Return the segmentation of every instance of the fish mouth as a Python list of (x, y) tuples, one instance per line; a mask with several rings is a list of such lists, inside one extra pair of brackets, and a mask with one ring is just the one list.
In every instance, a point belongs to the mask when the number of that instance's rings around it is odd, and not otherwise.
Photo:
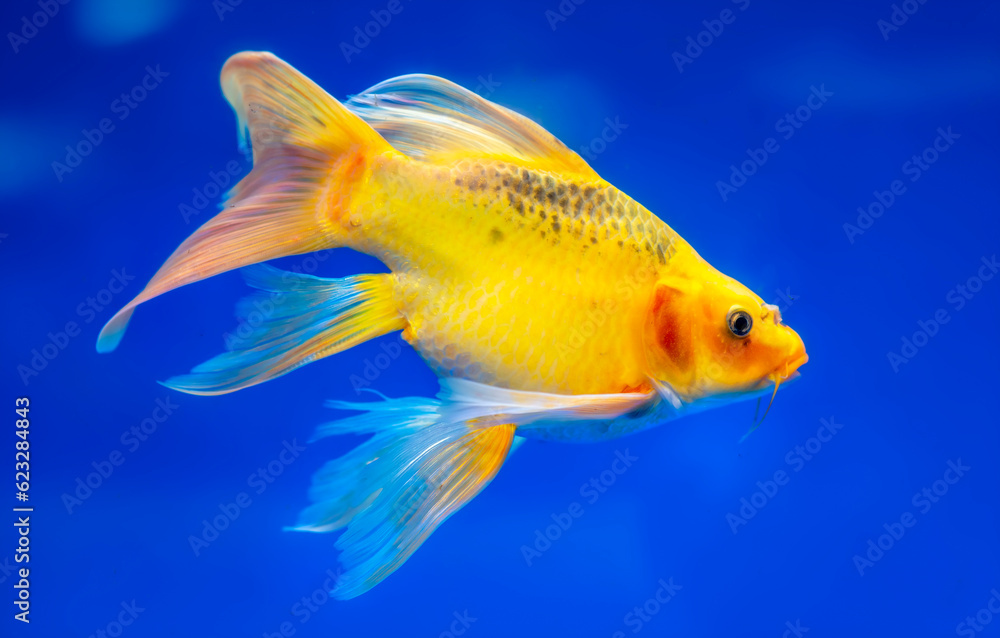
[(775, 385), (782, 385), (801, 376), (801, 374), (798, 370), (801, 366), (808, 362), (809, 357), (803, 350), (788, 359), (762, 378), (758, 383), (754, 389), (759, 391), (769, 388)]
[(807, 353), (803, 352), (788, 361), (773, 372), (771, 376), (778, 376), (782, 381), (798, 377), (801, 374), (797, 371), (801, 366), (808, 362), (809, 358)]
[(803, 351), (794, 355), (772, 371), (765, 379), (773, 383), (784, 383), (800, 377), (799, 369), (809, 361), (809, 356)]

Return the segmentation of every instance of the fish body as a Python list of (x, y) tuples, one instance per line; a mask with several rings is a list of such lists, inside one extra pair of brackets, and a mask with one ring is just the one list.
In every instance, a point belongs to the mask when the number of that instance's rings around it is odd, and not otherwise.
[(378, 194), (359, 206), (353, 246), (382, 260), (394, 272), (396, 303), (408, 322), (404, 336), (440, 376), (457, 377), (513, 389), (572, 394), (612, 393), (649, 389), (640, 334), (656, 275), (683, 241), (663, 222), (611, 184), (565, 177), (497, 161), (461, 161), (451, 166), (429, 166), (401, 158), (386, 158), (375, 165), (369, 190)]
[[(537, 124), (441, 78), (421, 74), (391, 79), (341, 103), (273, 54), (246, 52), (231, 57), (222, 70), (222, 91), (234, 109), (244, 141), (253, 149), (254, 169), (229, 192), (222, 210), (180, 245), (140, 294), (111, 319), (98, 337), (98, 351), (115, 350), (137, 305), (170, 290), (240, 266), (256, 294), (237, 308), (253, 319), (254, 332), (223, 353), (164, 385), (199, 396), (230, 392), (256, 385), (384, 334), (400, 331), (441, 379), (436, 398), (408, 397), (366, 402), (331, 401), (330, 406), (361, 413), (320, 427), (316, 435), (361, 434), (370, 438), (316, 473), (308, 506), (293, 529), (322, 533), (347, 528), (337, 541), (343, 573), (333, 595), (348, 599), (368, 590), (400, 566), (438, 526), (483, 489), (524, 437), (580, 442), (615, 438), (699, 410), (773, 391), (808, 359), (801, 338), (783, 322), (779, 311), (737, 281), (716, 270), (662, 220), (602, 178), (578, 156)], [(379, 258), (391, 272), (327, 279), (255, 265), (274, 258), (345, 246)]]

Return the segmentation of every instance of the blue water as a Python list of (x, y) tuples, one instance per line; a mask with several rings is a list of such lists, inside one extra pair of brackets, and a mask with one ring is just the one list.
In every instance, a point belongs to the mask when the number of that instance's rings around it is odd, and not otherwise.
[[(1000, 531), (996, 367), (1000, 280), (988, 264), (1000, 251), (997, 197), (998, 4), (985, 2), (915, 1), (894, 18), (891, 2), (700, 1), (680, 3), (588, 2), (548, 1), (453, 5), (404, 0), (375, 36), (343, 48), (390, 2), (314, 3), (72, 0), (34, 31), (21, 22), (41, 10), (35, 1), (11, 0), (2, 8), (3, 66), (5, 98), (0, 104), (0, 258), (3, 292), (2, 499), (14, 507), (15, 398), (30, 398), (30, 563), (14, 564), (15, 513), (0, 513), (0, 579), (4, 636), (278, 636), (625, 636), (830, 636), (949, 636), (1000, 635)], [(437, 380), (411, 349), (377, 360), (387, 336), (256, 387), (218, 398), (180, 395), (156, 384), (220, 352), (246, 286), (233, 272), (173, 292), (140, 307), (118, 351), (99, 356), (93, 347), (98, 331), (219, 203), (211, 181), (250, 170), (237, 146), (235, 120), (218, 87), (218, 72), (227, 56), (244, 49), (273, 50), (340, 98), (403, 72), (440, 74), (532, 117), (590, 160), (596, 170), (666, 220), (712, 263), (781, 307), (786, 321), (803, 336), (811, 358), (801, 379), (781, 390), (763, 426), (740, 444), (753, 419), (753, 402), (707, 411), (619, 441), (589, 445), (528, 442), (477, 499), (442, 526), (404, 566), (369, 593), (348, 602), (327, 601), (323, 586), (336, 568), (335, 536), (283, 532), (306, 504), (311, 474), (358, 441), (328, 438), (306, 446), (313, 428), (337, 415), (323, 401), (358, 398), (351, 378), (374, 377), (371, 387), (393, 396), (432, 396)], [(371, 258), (339, 249), (324, 261), (280, 260), (328, 277), (385, 270)], [(30, 628), (14, 620), (15, 567), (30, 567)], [(220, 509), (240, 512), (207, 546), (191, 547)], [(859, 220), (859, 206), (880, 215)]]

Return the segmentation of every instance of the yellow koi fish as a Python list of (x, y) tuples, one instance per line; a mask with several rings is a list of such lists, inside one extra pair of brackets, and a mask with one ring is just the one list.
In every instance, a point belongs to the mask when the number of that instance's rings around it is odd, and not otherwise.
[(136, 306), (169, 290), (236, 268), (276, 258), (336, 247), (349, 247), (380, 259), (392, 272), (327, 279), (258, 266), (246, 270), (248, 282), (272, 299), (274, 309), (249, 339), (166, 384), (179, 391), (205, 395), (227, 393), (268, 380), (381, 335), (399, 331), (441, 378), (437, 399), (411, 397), (363, 403), (333, 402), (334, 407), (365, 412), (320, 428), (317, 437), (354, 432), (373, 436), (348, 454), (327, 464), (315, 477), (309, 505), (295, 529), (320, 532), (347, 528), (337, 541), (344, 572), (333, 595), (344, 600), (364, 593), (398, 568), (439, 525), (485, 488), (522, 437), (577, 441), (605, 440), (641, 430), (694, 410), (775, 390), (807, 360), (803, 341), (760, 296), (708, 264), (662, 220), (602, 178), (578, 156), (537, 124), (442, 78), (411, 74), (386, 81), (342, 103), (271, 53), (243, 52), (227, 60), (220, 77), (224, 94), (236, 112), (243, 141), (252, 147), (254, 169), (229, 192), (223, 210), (182, 243), (141, 293), (107, 323), (96, 344), (100, 353), (115, 349)]

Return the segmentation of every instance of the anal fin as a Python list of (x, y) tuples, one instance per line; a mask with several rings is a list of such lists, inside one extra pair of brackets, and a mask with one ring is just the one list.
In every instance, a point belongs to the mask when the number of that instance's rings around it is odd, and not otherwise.
[(345, 570), (333, 595), (342, 600), (363, 594), (398, 568), (446, 519), (465, 505), (491, 481), (512, 450), (524, 440), (515, 434), (519, 426), (530, 428), (539, 421), (617, 418), (657, 400), (653, 394), (561, 395), (508, 390), (461, 379), (441, 379), (442, 388), (436, 399), (419, 397), (389, 398), (373, 402), (331, 401), (329, 406), (345, 410), (360, 410), (364, 413), (322, 425), (313, 440), (333, 435), (348, 434), (372, 435), (368, 440), (341, 457), (327, 463), (315, 476), (309, 498), (314, 502), (300, 514), (296, 531), (330, 532), (347, 526), (335, 546), (342, 551), (340, 562)]
[[(315, 477), (311, 496), (316, 503), (302, 512), (295, 530), (324, 532), (348, 526), (337, 541), (343, 573), (334, 592), (336, 599), (349, 599), (366, 592), (398, 568), (444, 521), (474, 498), (495, 476), (511, 451), (516, 426), (511, 423), (485, 426), (461, 422), (420, 429), (402, 436), (397, 432), (382, 432), (343, 457), (330, 462)], [(391, 413), (398, 409), (393, 401), (409, 402), (401, 398), (380, 404)], [(371, 417), (363, 414), (354, 423), (359, 425)], [(425, 417), (429, 426), (435, 417), (428, 413)], [(351, 418), (340, 423), (347, 425)], [(405, 432), (406, 424), (399, 424)]]

